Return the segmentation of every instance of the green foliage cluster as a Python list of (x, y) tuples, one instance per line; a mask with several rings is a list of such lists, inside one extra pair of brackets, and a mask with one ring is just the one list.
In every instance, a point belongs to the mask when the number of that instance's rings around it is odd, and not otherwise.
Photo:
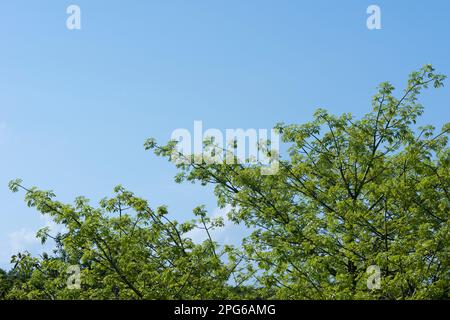
[[(14, 268), (8, 272), (0, 271), (0, 299), (229, 299), (252, 298), (281, 299), (448, 299), (450, 286), (450, 240), (449, 223), (450, 201), (450, 150), (448, 146), (450, 123), (438, 131), (433, 126), (415, 127), (424, 109), (417, 99), (421, 91), (429, 86), (442, 87), (445, 77), (436, 73), (430, 64), (411, 74), (406, 87), (399, 98), (394, 95), (394, 87), (389, 83), (382, 83), (372, 101), (372, 111), (358, 120), (348, 113), (337, 117), (320, 108), (312, 121), (302, 125), (276, 125), (289, 149), (286, 159), (281, 159), (277, 175), (261, 175), (261, 165), (217, 163), (176, 162), (179, 172), (175, 180), (212, 184), (220, 206), (231, 205), (230, 220), (251, 227), (252, 234), (244, 239), (241, 247), (222, 246), (212, 240), (210, 230), (222, 227), (223, 221), (210, 219), (202, 206), (194, 210), (196, 219), (182, 223), (169, 219), (166, 207), (152, 209), (147, 201), (118, 185), (112, 198), (102, 200), (97, 207), (91, 206), (86, 198), (78, 198), (73, 205), (58, 202), (52, 192), (25, 188), (20, 180), (10, 182), (11, 191), (26, 190), (26, 203), (67, 228), (63, 234), (50, 235), (48, 229), (39, 230), (38, 237), (44, 242), (50, 237), (58, 244), (55, 253), (37, 258), (23, 252), (12, 257)], [(145, 142), (146, 149), (153, 149), (158, 156), (173, 158), (176, 143), (172, 141), (161, 147), (152, 138)], [(71, 265), (80, 265), (82, 282), (80, 289), (67, 289), (67, 268)], [(372, 265), (380, 266), (381, 274), (381, 288), (376, 290), (368, 290), (366, 269)], [(203, 228), (208, 240), (194, 244), (187, 233), (195, 228)]]

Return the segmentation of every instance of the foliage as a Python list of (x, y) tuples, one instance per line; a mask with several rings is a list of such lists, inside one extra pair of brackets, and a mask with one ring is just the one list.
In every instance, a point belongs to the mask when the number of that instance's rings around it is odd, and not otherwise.
[[(168, 213), (166, 207), (160, 207), (155, 210), (151, 209), (147, 201), (137, 197), (132, 193), (119, 186), (115, 188), (115, 197), (101, 200), (98, 208), (92, 207), (84, 197), (76, 198), (74, 206), (55, 201), (53, 192), (24, 188), (19, 180), (11, 183), (12, 190), (25, 189), (27, 204), (45, 214), (50, 215), (56, 223), (64, 225), (67, 231), (54, 237), (49, 234), (47, 229), (39, 230), (38, 235), (44, 243), (50, 236), (59, 244), (54, 257), (34, 258), (25, 253), (13, 257), (12, 262), (16, 264), (13, 270), (14, 284), (8, 295), (9, 298), (18, 299), (185, 299), (205, 299), (215, 297), (227, 297), (231, 295), (227, 282), (238, 267), (232, 262), (228, 265), (222, 262), (223, 255), (231, 257), (234, 251), (229, 248), (218, 251), (217, 244), (210, 239), (200, 244), (196, 244), (185, 234), (198, 226), (197, 220), (180, 224), (167, 218)], [(70, 289), (67, 285), (68, 276), (67, 271), (70, 265), (81, 265), (81, 289)], [(202, 214), (200, 226), (207, 231), (218, 226), (222, 223), (205, 217)], [(203, 212), (200, 207), (196, 212)]]
[[(181, 172), (177, 177), (178, 181), (197, 181), (203, 184), (213, 184), (220, 205), (231, 204), (234, 208), (231, 219), (257, 229), (243, 244), (248, 264), (248, 271), (255, 274), (258, 286), (263, 288), (265, 297), (293, 299), (365, 299), (448, 298), (450, 285), (449, 262), (450, 157), (448, 145), (449, 123), (436, 135), (432, 126), (420, 127), (417, 132), (413, 127), (423, 110), (417, 99), (421, 91), (431, 85), (437, 88), (443, 85), (444, 76), (435, 74), (432, 66), (427, 65), (419, 71), (411, 74), (406, 88), (400, 98), (394, 97), (394, 87), (388, 83), (382, 83), (372, 101), (372, 111), (359, 120), (347, 114), (337, 117), (322, 109), (317, 110), (313, 121), (302, 125), (277, 125), (283, 141), (289, 145), (288, 160), (281, 160), (278, 174), (270, 176), (261, 174), (261, 166), (244, 164), (207, 164), (177, 163)], [(368, 291), (366, 269), (372, 265), (380, 266), (382, 282), (380, 290)], [(171, 158), (174, 151), (173, 143), (162, 147), (154, 146), (157, 154)]]
[[(11, 191), (25, 190), (27, 204), (66, 227), (66, 232), (52, 237), (46, 228), (37, 233), (44, 243), (51, 236), (57, 244), (54, 254), (35, 258), (25, 252), (14, 256), (15, 267), (8, 273), (0, 273), (0, 297), (16, 299), (173, 299), (244, 298), (321, 299), (448, 299), (450, 286), (449, 231), (450, 154), (448, 146), (449, 123), (436, 133), (433, 126), (416, 127), (416, 122), (425, 109), (418, 103), (418, 96), (427, 86), (441, 87), (445, 77), (435, 73), (431, 65), (427, 65), (410, 75), (406, 88), (398, 98), (394, 94), (394, 87), (389, 83), (382, 83), (372, 101), (372, 110), (359, 120), (348, 114), (333, 116), (321, 108), (316, 112), (313, 121), (302, 125), (277, 124), (283, 141), (290, 147), (285, 159), (281, 159), (277, 175), (261, 175), (261, 165), (177, 161), (179, 172), (175, 180), (213, 184), (220, 207), (231, 204), (230, 218), (237, 223), (243, 223), (254, 230), (238, 249), (228, 246), (219, 246), (210, 236), (210, 229), (222, 227), (222, 221), (209, 219), (203, 206), (193, 210), (198, 219), (180, 224), (169, 219), (166, 207), (151, 209), (149, 203), (120, 186), (116, 187), (114, 197), (102, 200), (98, 207), (91, 206), (86, 198), (79, 197), (72, 206), (58, 202), (52, 192), (25, 188), (20, 180), (10, 182)], [(71, 265), (81, 265), (82, 289), (67, 289), (67, 268)], [(173, 159), (176, 141), (160, 147), (152, 138), (145, 142), (146, 149), (154, 149), (157, 155)], [(366, 269), (373, 264), (381, 269), (381, 289), (368, 290)], [(194, 243), (186, 234), (194, 228), (203, 228), (209, 239), (200, 244)]]

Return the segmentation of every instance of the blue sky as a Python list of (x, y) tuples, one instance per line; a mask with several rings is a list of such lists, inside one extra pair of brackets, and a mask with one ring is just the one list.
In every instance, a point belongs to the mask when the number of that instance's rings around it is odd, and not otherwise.
[[(26, 185), (55, 190), (60, 200), (69, 201), (81, 194), (95, 201), (110, 194), (114, 186), (120, 183), (149, 200), (153, 206), (167, 204), (175, 219), (190, 219), (192, 207), (205, 203), (211, 214), (220, 215), (211, 189), (189, 184), (178, 185), (173, 182), (175, 168), (165, 160), (143, 150), (144, 138), (153, 137), (162, 142), (167, 141), (175, 128), (192, 129), (194, 120), (202, 120), (205, 128), (271, 128), (276, 122), (301, 123), (308, 121), (316, 107), (323, 107), (334, 113), (350, 112), (359, 116), (370, 110), (370, 100), (378, 83), (388, 80), (401, 89), (408, 74), (425, 63), (432, 63), (440, 72), (450, 75), (449, 1), (362, 1), (213, 0), (71, 1), (54, 0), (40, 1), (3, 0), (0, 4), (0, 199), (0, 267), (7, 267), (10, 255), (15, 251), (27, 249), (37, 254), (41, 248), (32, 235), (37, 229), (50, 222), (25, 205), (22, 194), (11, 194), (7, 188), (8, 181), (19, 176)], [(422, 121), (439, 126), (449, 121), (450, 85), (440, 90), (425, 93), (421, 100), (427, 109)], [(366, 26), (366, 9), (371, 3), (381, 7), (382, 29), (369, 31)], [(81, 30), (68, 30), (66, 9), (71, 3), (81, 7)], [(226, 240), (231, 230), (227, 231), (218, 236)]]

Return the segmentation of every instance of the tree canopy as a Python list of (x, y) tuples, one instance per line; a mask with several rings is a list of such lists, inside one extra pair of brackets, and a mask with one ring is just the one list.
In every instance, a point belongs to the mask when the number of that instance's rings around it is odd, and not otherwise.
[[(223, 220), (209, 218), (203, 206), (194, 209), (195, 219), (180, 223), (171, 219), (166, 207), (152, 208), (148, 202), (120, 186), (115, 188), (113, 197), (104, 199), (94, 207), (83, 197), (77, 198), (73, 205), (56, 201), (54, 192), (24, 187), (21, 180), (11, 181), (11, 191), (24, 190), (26, 203), (65, 227), (66, 232), (51, 236), (48, 229), (39, 230), (38, 237), (44, 242), (50, 237), (56, 242), (56, 249), (52, 254), (33, 257), (25, 252), (11, 257), (15, 267), (10, 272), (0, 272), (0, 298), (21, 299), (235, 299), (244, 298), (291, 299), (448, 299), (450, 286), (450, 240), (449, 223), (450, 201), (450, 150), (448, 146), (450, 123), (439, 130), (430, 125), (417, 128), (416, 122), (425, 110), (417, 99), (424, 88), (442, 86), (445, 76), (436, 73), (430, 64), (410, 75), (405, 89), (397, 97), (393, 86), (387, 82), (380, 84), (372, 100), (372, 110), (358, 120), (348, 113), (338, 116), (332, 115), (322, 109), (316, 110), (313, 121), (303, 124), (276, 124), (282, 140), (288, 147), (288, 153), (280, 155), (279, 172), (273, 175), (261, 174), (262, 165), (245, 163), (215, 163), (192, 161), (176, 162), (179, 172), (175, 178), (177, 182), (187, 181), (213, 185), (219, 206), (231, 205), (230, 220), (247, 225), (252, 231), (239, 248), (221, 245), (211, 238), (209, 230), (223, 227)], [(150, 139), (145, 142), (145, 148), (171, 160), (176, 149), (176, 140), (162, 146)], [(73, 265), (79, 266), (81, 282), (79, 289), (67, 288), (67, 268)], [(379, 289), (368, 289), (369, 266), (379, 267), (381, 283)], [(208, 240), (196, 244), (187, 234), (194, 228), (203, 228)]]

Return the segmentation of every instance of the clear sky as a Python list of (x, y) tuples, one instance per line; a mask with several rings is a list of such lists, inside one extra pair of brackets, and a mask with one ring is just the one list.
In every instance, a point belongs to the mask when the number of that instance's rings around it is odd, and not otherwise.
[[(192, 129), (194, 120), (202, 120), (205, 128), (271, 128), (276, 122), (301, 123), (309, 120), (316, 107), (323, 107), (334, 113), (350, 112), (359, 116), (370, 110), (371, 96), (379, 82), (388, 80), (401, 89), (408, 74), (425, 63), (432, 63), (440, 72), (450, 75), (450, 1), (362, 0), (334, 1), (266, 0), (137, 0), (131, 1), (43, 0), (39, 1), (1, 0), (0, 8), (0, 267), (7, 267), (10, 255), (18, 250), (40, 251), (40, 246), (34, 238), (33, 233), (48, 222), (23, 202), (23, 193), (11, 194), (7, 188), (8, 180), (22, 177), (25, 185), (54, 190), (61, 200), (68, 201), (79, 195), (96, 200), (111, 194), (112, 188), (119, 183), (148, 199), (153, 206), (167, 204), (172, 215), (179, 219), (192, 219), (191, 209), (204, 203), (212, 214), (219, 214), (211, 189), (189, 184), (177, 185), (172, 179), (176, 171), (173, 165), (143, 149), (144, 138), (154, 137), (161, 142), (167, 141), (175, 128)], [(422, 99), (426, 112), (422, 122), (439, 126), (449, 121), (450, 89), (450, 85), (438, 90), (425, 92)], [(367, 30), (367, 6), (375, 4), (381, 8), (382, 30)], [(71, 3), (81, 7), (81, 30), (68, 30), (66, 9)], [(225, 239), (231, 234), (229, 230), (219, 236)]]

